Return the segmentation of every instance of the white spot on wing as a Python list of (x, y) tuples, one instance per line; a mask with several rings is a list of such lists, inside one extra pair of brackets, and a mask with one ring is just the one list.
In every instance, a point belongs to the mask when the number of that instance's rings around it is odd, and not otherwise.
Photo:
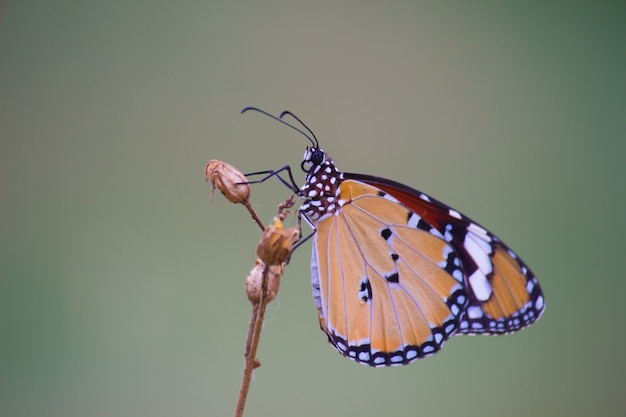
[(444, 236), (436, 229), (431, 227), (430, 232), (432, 235), (442, 239), (444, 239)]
[(488, 281), (486, 277), (480, 270), (476, 270), (468, 279), (474, 293), (479, 301), (487, 301), (492, 293), (492, 288)]
[(460, 269), (455, 269), (452, 274), (453, 278), (454, 278), (458, 281), (461, 282), (463, 278), (463, 274)]
[(390, 358), (390, 361), (393, 363), (398, 363), (403, 361), (403, 357), (400, 355), (395, 355)]
[(468, 307), (467, 311), (469, 319), (477, 319), (483, 316), (483, 313), (481, 308), (476, 306), (470, 306), (472, 307)]
[(462, 219), (462, 217), (460, 213), (455, 210), (451, 209), (449, 209), (449, 212), (450, 216), (458, 219)]
[(474, 223), (470, 223), (470, 224), (467, 229), (470, 232), (474, 234), (479, 236), (482, 239), (488, 242), (491, 242), (491, 239), (487, 231), (483, 228), (479, 226)]
[(476, 263), (481, 272), (486, 275), (492, 272), (492, 265), (489, 254), (491, 253), (491, 245), (472, 233), (468, 233), (465, 238), (464, 247)]
[(411, 215), (409, 219), (408, 220), (407, 225), (412, 228), (416, 228), (421, 218), (420, 216), (414, 213), (411, 213)]
[(539, 296), (536, 301), (535, 304), (535, 309), (539, 311), (540, 311), (543, 309), (544, 305), (544, 300), (543, 296)]

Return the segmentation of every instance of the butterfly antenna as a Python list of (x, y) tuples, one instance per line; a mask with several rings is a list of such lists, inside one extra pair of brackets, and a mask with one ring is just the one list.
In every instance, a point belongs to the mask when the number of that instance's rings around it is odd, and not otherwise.
[[(313, 146), (317, 148), (319, 147), (315, 136), (308, 127), (301, 122), (298, 118), (292, 115), (297, 120), (309, 131), (315, 140), (312, 139), (307, 133), (300, 129), (288, 123), (280, 118), (273, 115), (261, 109), (251, 106), (243, 108), (241, 112), (242, 114), (248, 111), (256, 111), (261, 113), (297, 131), (307, 138), (313, 145)], [(286, 113), (292, 114), (289, 112), (282, 112), (281, 117)]]
[(287, 110), (284, 110), (280, 115), (279, 117), (282, 121), (282, 118), (286, 115), (288, 115), (292, 117), (300, 123), (311, 135), (315, 141), (315, 144), (314, 144), (316, 148), (319, 148), (318, 140), (313, 132), (304, 122), (291, 112)]

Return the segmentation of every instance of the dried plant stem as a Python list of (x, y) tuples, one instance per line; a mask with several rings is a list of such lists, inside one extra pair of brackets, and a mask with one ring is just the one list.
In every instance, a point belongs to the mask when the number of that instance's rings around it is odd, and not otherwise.
[[(269, 270), (269, 266), (266, 265), (263, 270), (261, 290), (261, 297), (258, 304), (253, 304), (249, 328), (246, 341), (244, 371), (242, 378), (242, 382), (236, 407), (235, 413), (235, 417), (242, 417), (249, 389), (253, 371), (255, 367), (256, 352), (258, 347), (266, 305), (267, 295), (267, 286)], [(253, 219), (263, 231), (265, 226), (248, 200), (244, 204)]]
[(251, 215), (253, 219), (261, 229), (261, 230), (265, 230), (265, 227), (263, 223), (259, 217), (249, 201), (246, 201), (243, 203)]
[[(279, 218), (275, 218), (273, 224), (266, 228), (249, 201), (250, 193), (249, 183), (244, 175), (230, 164), (216, 160), (210, 160), (205, 167), (205, 179), (212, 182), (211, 198), (216, 187), (230, 202), (244, 205), (253, 219), (264, 233), (257, 247), (257, 257), (255, 264), (246, 280), (246, 291), (248, 298), (252, 303), (252, 311), (246, 345), (244, 370), (241, 387), (235, 412), (235, 417), (242, 417), (251, 381), (253, 370), (260, 365), (256, 355), (263, 323), (266, 305), (273, 300), (277, 293), (281, 275), (285, 264), (288, 260), (295, 242), (300, 236), (299, 228), (284, 229), (282, 221), (293, 203), (293, 196), (279, 206)], [(271, 282), (268, 286), (271, 272)]]
[(235, 417), (242, 417), (250, 385), (253, 370), (257, 367), (256, 354), (260, 338), (266, 307), (268, 279), (270, 267), (266, 265), (263, 271), (261, 298), (258, 304), (253, 304), (251, 319), (246, 344), (246, 349), (244, 371), (238, 400), (235, 412)]

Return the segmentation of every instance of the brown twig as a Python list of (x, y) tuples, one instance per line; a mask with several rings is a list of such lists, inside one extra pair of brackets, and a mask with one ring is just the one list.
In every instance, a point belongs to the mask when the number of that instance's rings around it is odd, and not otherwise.
[(293, 196), (280, 205), (278, 210), (279, 216), (271, 226), (265, 227), (249, 201), (250, 193), (249, 183), (243, 174), (231, 165), (217, 160), (210, 160), (205, 167), (205, 179), (212, 182), (211, 200), (216, 187), (230, 201), (237, 204), (242, 204), (246, 207), (253, 219), (263, 231), (263, 235), (257, 247), (257, 260), (246, 280), (246, 291), (249, 299), (252, 303), (252, 312), (246, 341), (244, 371), (240, 390), (235, 412), (235, 417), (242, 417), (251, 381), (253, 370), (261, 365), (256, 356), (266, 307), (276, 296), (284, 266), (288, 260), (294, 244), (300, 237), (299, 227), (284, 229), (282, 222), (287, 214), (292, 214), (288, 209), (294, 205)]
[(253, 219), (261, 229), (261, 230), (265, 230), (265, 227), (262, 221), (259, 217), (249, 201), (250, 200), (248, 200), (243, 203), (246, 208), (249, 212)]
[(235, 417), (242, 417), (250, 385), (253, 370), (257, 367), (256, 354), (260, 338), (267, 302), (267, 285), (270, 267), (266, 265), (263, 271), (261, 291), (261, 298), (258, 304), (253, 305), (249, 330), (246, 345), (246, 352), (243, 377), (235, 413)]

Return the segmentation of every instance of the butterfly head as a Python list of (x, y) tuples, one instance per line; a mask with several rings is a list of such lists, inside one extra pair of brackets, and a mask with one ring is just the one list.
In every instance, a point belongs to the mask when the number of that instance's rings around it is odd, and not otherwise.
[(307, 173), (305, 183), (300, 190), (299, 195), (305, 200), (300, 210), (309, 219), (314, 221), (328, 214), (332, 214), (339, 208), (340, 200), (340, 185), (343, 180), (343, 175), (335, 166), (333, 161), (324, 151), (317, 147), (307, 147), (300, 167)]
[(307, 147), (304, 154), (301, 164), (302, 170), (308, 174), (315, 170), (316, 167), (320, 166), (327, 160), (327, 156), (325, 152), (321, 149), (317, 147)]
[[(343, 180), (343, 174), (337, 170), (332, 160), (319, 146), (317, 139), (312, 131), (299, 118), (289, 111), (284, 111), (277, 117), (255, 107), (246, 107), (241, 112), (252, 111), (259, 112), (299, 132), (310, 142), (311, 146), (307, 146), (301, 164), (301, 168), (306, 174), (306, 181), (298, 193), (305, 200), (300, 210), (309, 220), (315, 220), (329, 213), (334, 213), (340, 203), (340, 185)], [(299, 128), (285, 121), (285, 116), (295, 119), (305, 130)]]

